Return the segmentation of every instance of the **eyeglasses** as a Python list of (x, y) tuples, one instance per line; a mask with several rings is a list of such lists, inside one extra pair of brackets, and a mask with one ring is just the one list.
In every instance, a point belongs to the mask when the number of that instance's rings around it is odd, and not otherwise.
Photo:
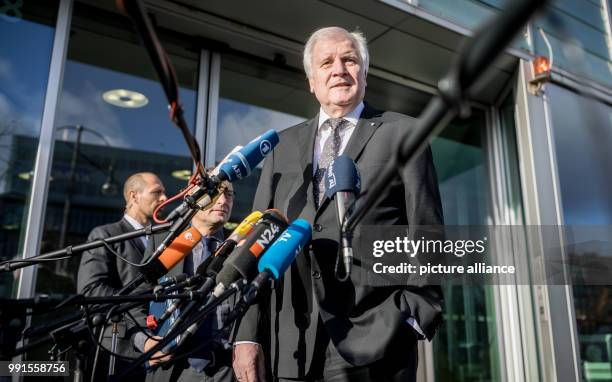
[(219, 193), (224, 195), (227, 199), (233, 199), (235, 195), (235, 193), (234, 191), (224, 187), (223, 187), (219, 189)]

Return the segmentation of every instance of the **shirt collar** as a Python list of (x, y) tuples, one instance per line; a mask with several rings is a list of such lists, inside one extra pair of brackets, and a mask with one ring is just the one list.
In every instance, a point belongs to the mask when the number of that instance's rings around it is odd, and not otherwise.
[[(346, 115), (341, 118), (347, 120), (356, 126), (360, 116), (364, 108), (364, 103), (362, 100), (353, 110)], [(319, 114), (318, 129), (320, 129), (322, 124), (328, 119), (333, 118), (326, 114), (321, 106)]]
[(136, 230), (144, 228), (144, 226), (137, 221), (132, 217), (127, 214), (124, 214), (123, 218)]

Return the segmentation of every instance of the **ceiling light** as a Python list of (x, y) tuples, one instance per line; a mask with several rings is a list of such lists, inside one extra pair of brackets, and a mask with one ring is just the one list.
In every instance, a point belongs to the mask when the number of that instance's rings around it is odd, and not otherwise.
[(191, 170), (176, 170), (171, 173), (172, 177), (182, 180), (189, 180), (192, 174)]
[(124, 89), (115, 89), (104, 92), (102, 96), (104, 100), (108, 103), (118, 107), (127, 108), (138, 108), (143, 107), (148, 104), (149, 100), (144, 94)]

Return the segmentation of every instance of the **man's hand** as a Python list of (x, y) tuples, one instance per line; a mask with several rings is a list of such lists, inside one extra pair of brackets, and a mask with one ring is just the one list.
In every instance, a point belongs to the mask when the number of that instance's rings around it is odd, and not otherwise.
[(265, 366), (263, 350), (260, 345), (252, 343), (241, 343), (234, 346), (233, 357), (233, 367), (236, 377), (239, 382), (265, 382)]
[[(169, 361), (172, 357), (171, 355), (167, 355), (161, 351), (157, 351), (151, 358), (149, 362), (152, 366), (163, 362)], [(159, 340), (163, 338), (156, 336), (153, 338), (149, 338), (145, 341), (144, 346), (144, 352), (146, 353), (158, 343), (158, 339)]]

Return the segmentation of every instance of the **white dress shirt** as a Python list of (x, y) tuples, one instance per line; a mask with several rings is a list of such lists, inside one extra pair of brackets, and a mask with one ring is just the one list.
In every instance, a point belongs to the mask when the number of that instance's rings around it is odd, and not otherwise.
[[(132, 217), (126, 214), (124, 214), (123, 218), (135, 229), (133, 230), (138, 230), (144, 228), (144, 226)], [(139, 237), (139, 238), (143, 244), (145, 249), (147, 247), (148, 241), (148, 236), (144, 235), (143, 235)]]

